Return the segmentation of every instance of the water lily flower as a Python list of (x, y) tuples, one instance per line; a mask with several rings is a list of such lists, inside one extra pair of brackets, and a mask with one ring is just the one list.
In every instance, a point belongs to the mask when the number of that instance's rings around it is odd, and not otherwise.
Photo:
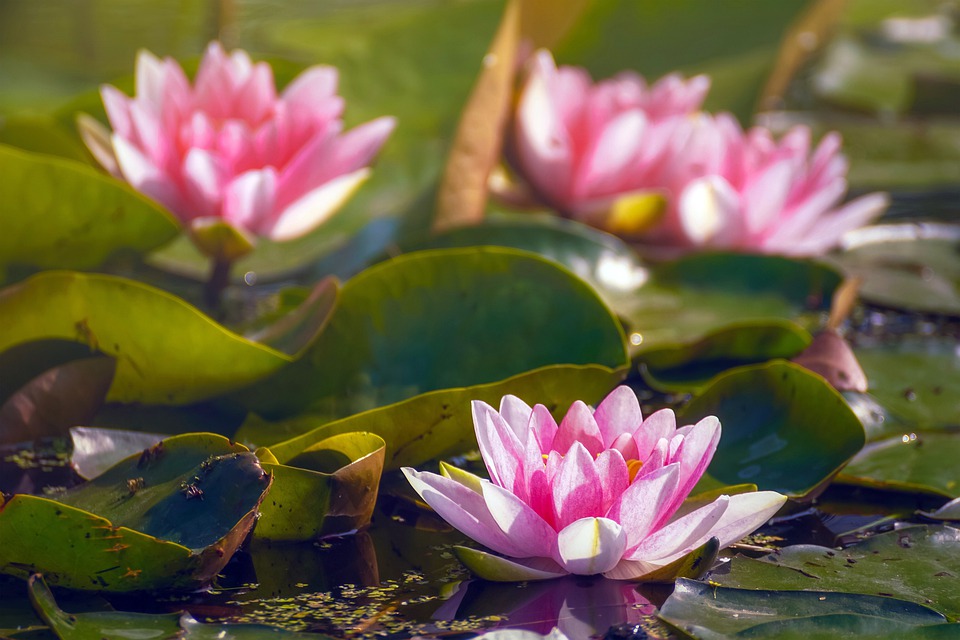
[(613, 579), (641, 579), (656, 573), (716, 538), (721, 548), (737, 541), (768, 520), (787, 499), (776, 492), (766, 491), (719, 497), (686, 513), (681, 506), (706, 469), (719, 443), (721, 428), (716, 417), (708, 417), (694, 425), (677, 428), (674, 413), (665, 409), (643, 419), (635, 393), (627, 387), (618, 387), (593, 410), (578, 400), (558, 425), (544, 405), (531, 407), (512, 395), (503, 397), (499, 412), (483, 402), (473, 401), (472, 408), (476, 435), (490, 480), (443, 464), (441, 475), (406, 468), (402, 469), (414, 489), (445, 520), (466, 535), (500, 555), (474, 550), (460, 556), (481, 577), (497, 580), (539, 580), (570, 574), (601, 574)]
[(368, 167), (396, 124), (392, 117), (381, 117), (344, 132), (341, 117), (345, 102), (337, 93), (338, 70), (328, 66), (314, 66), (304, 71), (278, 95), (270, 65), (262, 62), (254, 63), (242, 49), (227, 53), (217, 41), (208, 46), (192, 86), (178, 63), (170, 58), (161, 60), (145, 50), (138, 54), (136, 65), (136, 95), (132, 99), (110, 85), (100, 90), (113, 133), (91, 126), (91, 119), (84, 119), (81, 128), (91, 152), (106, 169), (168, 208), (187, 226), (200, 249), (212, 257), (230, 262), (251, 249), (257, 235), (280, 241), (302, 236), (331, 216), (371, 173)]
[(871, 193), (841, 205), (847, 190), (848, 160), (840, 153), (841, 137), (835, 132), (827, 134), (813, 150), (808, 126), (794, 126), (778, 142), (767, 128), (757, 127), (744, 131), (730, 114), (700, 115), (689, 118), (685, 130), (672, 141), (671, 160), (662, 173), (660, 186), (668, 195), (668, 212), (663, 223), (649, 233), (646, 239), (681, 249), (702, 248), (745, 250), (800, 256), (820, 255), (838, 245), (843, 235), (870, 222), (882, 214), (888, 204), (887, 194)]
[(557, 67), (548, 51), (540, 50), (531, 57), (508, 141), (507, 157), (526, 187), (525, 196), (495, 182), (492, 187), (507, 199), (532, 198), (548, 205), (565, 215), (610, 231), (633, 234), (657, 219), (663, 208), (663, 197), (655, 190), (651, 190), (671, 149), (670, 143), (688, 115), (698, 110), (709, 88), (709, 78), (701, 75), (686, 80), (673, 73), (648, 86), (643, 76), (628, 71), (595, 84), (585, 69), (569, 66)]
[(766, 128), (756, 127), (745, 132), (731, 114), (708, 115), (698, 112), (710, 82), (701, 75), (685, 81), (676, 75), (668, 76), (648, 89), (639, 75), (625, 74), (594, 84), (583, 69), (556, 66), (547, 52), (539, 52), (531, 62), (517, 108), (507, 157), (525, 189), (505, 187), (496, 175), (491, 188), (516, 204), (530, 199), (548, 205), (563, 215), (625, 237), (667, 247), (674, 253), (699, 249), (727, 249), (795, 255), (819, 255), (836, 246), (843, 234), (876, 219), (889, 203), (885, 194), (873, 193), (841, 205), (847, 190), (847, 161), (840, 151), (840, 135), (830, 132), (812, 152), (810, 129), (797, 125), (778, 142)]

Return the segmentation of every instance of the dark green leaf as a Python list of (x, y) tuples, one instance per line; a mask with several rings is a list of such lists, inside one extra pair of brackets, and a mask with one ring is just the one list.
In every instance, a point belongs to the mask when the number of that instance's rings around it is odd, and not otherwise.
[[(705, 640), (718, 640), (724, 638), (870, 639), (874, 638), (927, 637), (926, 633), (933, 631), (940, 633), (946, 622), (945, 617), (928, 607), (887, 597), (817, 591), (780, 591), (727, 588), (681, 578), (671, 595), (660, 609), (660, 617), (690, 637)], [(954, 634), (960, 632), (960, 628), (950, 627)]]
[(307, 411), (330, 419), (389, 404), (435, 390), (488, 383), (550, 364), (597, 364), (618, 368), (626, 361), (620, 325), (588, 285), (554, 263), (534, 255), (509, 249), (487, 247), (430, 251), (406, 255), (368, 269), (343, 285), (337, 306), (324, 332), (299, 361), (237, 396), (237, 400), (267, 418), (285, 417)]
[(956, 587), (960, 574), (960, 532), (949, 525), (909, 527), (878, 535), (843, 550), (838, 550), (810, 545), (791, 546), (759, 559), (738, 557), (729, 562), (729, 573), (712, 575), (710, 579), (726, 587), (755, 589), (812, 590), (862, 594), (895, 598), (923, 604), (955, 620), (960, 614), (960, 590)]
[(841, 482), (899, 491), (931, 493), (951, 498), (960, 497), (960, 471), (956, 462), (960, 457), (960, 434), (912, 431), (872, 443), (853, 459), (838, 478)]
[(737, 368), (719, 376), (682, 410), (681, 415), (687, 423), (713, 414), (720, 419), (723, 431), (718, 449), (708, 470), (709, 476), (725, 484), (754, 483), (762, 490), (776, 490), (798, 500), (821, 488), (863, 445), (865, 440), (862, 426), (841, 395), (820, 377), (797, 365), (781, 361), (775, 361), (768, 364)]

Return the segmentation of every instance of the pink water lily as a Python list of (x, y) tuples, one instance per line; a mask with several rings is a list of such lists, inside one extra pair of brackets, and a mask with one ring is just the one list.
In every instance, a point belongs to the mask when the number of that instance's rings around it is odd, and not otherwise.
[[(227, 53), (218, 42), (209, 44), (192, 85), (178, 63), (170, 58), (161, 60), (145, 50), (139, 53), (136, 66), (136, 96), (131, 99), (113, 87), (104, 85), (101, 94), (113, 134), (86, 127), (83, 135), (92, 152), (105, 168), (169, 209), (196, 235), (223, 222), (247, 237), (263, 236), (276, 240), (289, 240), (308, 232), (328, 218), (369, 176), (369, 165), (396, 124), (392, 117), (379, 118), (344, 132), (341, 117), (345, 101), (337, 94), (338, 70), (327, 66), (314, 66), (304, 71), (277, 95), (271, 66), (262, 62), (254, 63), (242, 49)], [(199, 245), (208, 252), (231, 252), (231, 248), (217, 241), (217, 235), (208, 235)]]
[(688, 119), (683, 133), (672, 140), (671, 160), (661, 175), (659, 188), (668, 194), (668, 212), (663, 223), (649, 234), (647, 238), (673, 247), (730, 249), (803, 256), (820, 255), (838, 245), (843, 235), (870, 222), (882, 214), (888, 204), (887, 194), (873, 193), (842, 204), (847, 191), (847, 160), (841, 152), (841, 139), (838, 133), (828, 133), (814, 149), (809, 127), (798, 124), (777, 141), (768, 129), (757, 127), (744, 131), (730, 114), (700, 115)]
[(478, 443), (490, 480), (444, 465), (442, 475), (403, 468), (411, 485), (436, 512), (454, 527), (501, 556), (473, 550), (471, 568), (481, 567), (481, 577), (504, 580), (540, 580), (568, 574), (601, 574), (614, 579), (641, 579), (674, 562), (715, 537), (725, 547), (755, 530), (779, 509), (786, 497), (769, 490), (722, 497), (685, 513), (681, 506), (706, 469), (719, 443), (721, 427), (716, 417), (708, 417), (694, 425), (677, 428), (673, 412), (665, 409), (643, 419), (635, 393), (627, 387), (618, 387), (594, 411), (582, 402), (575, 402), (559, 425), (542, 404), (532, 408), (514, 396), (503, 397), (499, 412), (483, 402), (473, 401), (473, 417)]
[(847, 189), (847, 161), (840, 151), (840, 135), (831, 132), (812, 150), (810, 128), (798, 125), (777, 142), (769, 130), (758, 126), (745, 132), (731, 114), (712, 116), (698, 112), (710, 82), (701, 75), (685, 81), (674, 74), (649, 87), (634, 73), (594, 83), (583, 69), (556, 66), (548, 53), (539, 51), (530, 64), (515, 115), (507, 156), (526, 192), (493, 186), (508, 199), (521, 200), (519, 193), (554, 208), (561, 214), (609, 231), (681, 252), (704, 248), (742, 250), (794, 255), (819, 255), (836, 246), (844, 233), (876, 219), (888, 205), (886, 195), (874, 193), (842, 205)]
[(557, 67), (548, 51), (540, 50), (531, 57), (514, 119), (508, 151), (511, 161), (532, 195), (566, 215), (600, 227), (629, 226), (629, 221), (617, 212), (616, 206), (638, 193), (646, 202), (671, 149), (670, 143), (687, 115), (698, 110), (709, 88), (709, 78), (701, 75), (686, 80), (676, 74), (666, 76), (651, 86), (639, 74), (624, 72), (613, 78), (594, 83), (585, 69), (568, 66)]

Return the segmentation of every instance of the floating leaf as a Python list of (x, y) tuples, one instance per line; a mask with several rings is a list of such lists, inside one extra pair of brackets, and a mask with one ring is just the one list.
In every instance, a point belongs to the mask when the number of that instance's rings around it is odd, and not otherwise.
[(861, 296), (865, 301), (880, 305), (917, 311), (955, 315), (960, 315), (960, 226), (955, 225), (920, 223), (869, 227), (853, 233), (846, 240), (847, 250), (833, 256), (833, 260), (847, 273), (863, 278)]
[(916, 338), (904, 337), (895, 344), (863, 345), (856, 348), (855, 353), (867, 375), (870, 393), (883, 408), (898, 418), (876, 435), (900, 435), (904, 425), (914, 429), (936, 430), (960, 426), (960, 395), (951, 391), (960, 388), (960, 353), (955, 340), (947, 338)]
[(270, 638), (281, 640), (330, 640), (328, 636), (313, 633), (305, 634), (263, 625), (247, 624), (201, 624), (188, 614), (150, 614), (110, 611), (69, 614), (60, 609), (53, 595), (41, 576), (35, 575), (30, 578), (28, 585), (31, 601), (39, 614), (61, 640), (114, 640), (179, 638), (185, 640), (259, 640)]
[(54, 584), (77, 589), (117, 591), (195, 587), (210, 581), (221, 570), (254, 526), (258, 505), (271, 481), (250, 452), (208, 458), (204, 450), (185, 451), (174, 438), (111, 470), (91, 482), (59, 496), (59, 501), (19, 494), (0, 507), (0, 571), (25, 578), (40, 571)]
[(718, 416), (723, 426), (723, 436), (708, 471), (711, 477), (725, 484), (753, 483), (763, 490), (775, 490), (796, 499), (811, 498), (863, 445), (865, 440), (862, 426), (841, 395), (820, 377), (797, 365), (781, 361), (738, 368), (719, 376), (680, 412), (686, 423), (711, 415)]
[(163, 244), (179, 234), (178, 223), (159, 206), (120, 182), (108, 177), (85, 165), (67, 160), (26, 152), (0, 145), (0, 173), (4, 178), (0, 185), (0, 218), (4, 231), (0, 241), (0, 269), (15, 264), (44, 268), (87, 268), (95, 266), (120, 249), (146, 252)]
[(286, 541), (308, 541), (327, 535), (353, 531), (369, 524), (375, 506), (379, 483), (383, 468), (385, 443), (381, 437), (373, 434), (352, 432), (329, 437), (307, 448), (283, 465), (264, 462), (264, 468), (274, 474), (274, 484), (262, 507), (255, 534), (258, 539)]
[[(671, 595), (660, 609), (660, 617), (687, 636), (703, 640), (717, 640), (729, 638), (830, 638), (927, 637), (924, 632), (945, 630), (947, 618), (930, 608), (893, 598), (821, 591), (779, 591), (728, 588), (680, 578)], [(956, 634), (960, 629), (950, 629)]]
[(375, 409), (332, 422), (308, 415), (285, 423), (275, 424), (252, 418), (236, 434), (239, 439), (259, 443), (285, 436), (286, 440), (270, 446), (270, 450), (284, 463), (330, 435), (358, 431), (378, 434), (386, 443), (385, 469), (396, 469), (403, 466), (416, 466), (432, 459), (470, 450), (476, 447), (470, 404), (472, 400), (481, 400), (497, 406), (503, 396), (511, 393), (531, 404), (542, 403), (559, 418), (566, 412), (570, 404), (578, 399), (588, 402), (598, 402), (623, 378), (625, 372), (600, 366), (557, 365), (543, 368), (490, 384), (434, 391), (391, 405)]
[(103, 402), (112, 383), (116, 365), (114, 359), (103, 356), (96, 356), (72, 361), (51, 369), (29, 382), (0, 405), (0, 441), (7, 442), (34, 440), (44, 437), (62, 436), (74, 425), (86, 423), (96, 415)]
[(156, 404), (186, 404), (208, 398), (262, 378), (291, 361), (290, 357), (232, 333), (180, 299), (152, 287), (118, 277), (64, 272), (45, 272), (0, 292), (0, 317), (5, 318), (5, 327), (0, 339), (0, 363), (4, 352), (25, 345), (44, 359), (52, 358), (42, 352), (61, 349), (63, 340), (85, 345), (88, 354), (103, 353), (116, 359), (116, 374), (107, 399), (114, 402)]
[(841, 482), (883, 489), (920, 493), (931, 493), (950, 498), (960, 497), (960, 470), (956, 464), (960, 451), (960, 434), (916, 431), (906, 433), (872, 443), (853, 459), (837, 479)]
[(18, 114), (4, 116), (0, 121), (0, 144), (18, 148), (22, 151), (47, 154), (86, 163), (87, 155), (77, 139), (66, 131), (58, 121), (49, 116)]
[(308, 412), (332, 419), (441, 389), (488, 383), (550, 364), (598, 364), (613, 368), (623, 365), (626, 359), (620, 325), (589, 286), (554, 263), (529, 253), (502, 248), (436, 250), (409, 254), (372, 267), (347, 282), (341, 289), (339, 302), (325, 330), (299, 361), (236, 396), (237, 400), (263, 417), (274, 419)]
[[(960, 589), (956, 588), (960, 574), (960, 531), (948, 525), (907, 527), (875, 536), (842, 550), (809, 545), (790, 546), (759, 559), (736, 557), (729, 564), (729, 572), (711, 574), (711, 580), (727, 587), (755, 589), (811, 590), (854, 593), (900, 599), (923, 604), (955, 620), (960, 614)], [(896, 606), (896, 600), (890, 600), (890, 607)]]

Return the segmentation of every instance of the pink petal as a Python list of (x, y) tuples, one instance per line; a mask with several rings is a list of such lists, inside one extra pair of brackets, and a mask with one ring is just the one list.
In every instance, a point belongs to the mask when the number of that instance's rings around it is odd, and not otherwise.
[(600, 453), (605, 447), (600, 431), (591, 409), (584, 403), (578, 400), (573, 403), (561, 422), (551, 448), (563, 454), (575, 443), (581, 444), (594, 456)]
[(511, 491), (524, 479), (517, 474), (522, 468), (524, 456), (523, 445), (497, 411), (484, 402), (475, 400), (471, 402), (473, 420), (479, 448), (492, 482)]
[(673, 499), (664, 505), (661, 519), (656, 523), (657, 527), (663, 524), (680, 506), (703, 475), (712, 459), (718, 445), (721, 434), (721, 426), (719, 420), (713, 416), (709, 416), (700, 421), (682, 435), (682, 445), (676, 458), (680, 465), (679, 483)]
[(638, 454), (637, 459), (644, 461), (648, 458), (660, 440), (665, 439), (669, 440), (673, 435), (676, 429), (676, 418), (672, 409), (662, 409), (648, 416), (634, 433)]
[(843, 235), (872, 221), (883, 213), (889, 205), (890, 201), (889, 196), (884, 193), (871, 193), (856, 199), (850, 202), (817, 224), (808, 233), (806, 238), (797, 243), (795, 255), (815, 255), (820, 254), (838, 245)]
[(269, 227), (263, 228), (261, 233), (276, 241), (284, 241), (299, 237), (314, 229), (328, 219), (344, 205), (367, 179), (371, 169), (363, 168), (352, 173), (340, 176), (310, 191), (284, 209)]
[(641, 111), (630, 111), (618, 115), (608, 122), (589, 148), (582, 152), (574, 181), (574, 197), (579, 198), (607, 194), (625, 187), (629, 179), (629, 173), (634, 167), (647, 127), (647, 119)]
[(127, 139), (131, 139), (133, 135), (133, 126), (129, 110), (131, 102), (129, 98), (112, 86), (106, 85), (102, 85), (100, 89), (101, 96), (108, 119), (115, 134)]
[[(600, 513), (606, 514), (611, 507), (620, 497), (630, 484), (630, 474), (623, 456), (615, 449), (607, 449), (597, 456), (595, 463), (598, 471), (602, 492)], [(615, 516), (608, 516), (617, 520)]]
[(238, 176), (225, 187), (222, 216), (227, 222), (260, 234), (270, 223), (274, 209), (276, 185), (276, 173), (272, 167), (266, 167), (265, 169), (250, 171)]
[(507, 395), (502, 398), (499, 411), (501, 416), (514, 432), (520, 442), (525, 442), (528, 429), (528, 424), (532, 414), (532, 408), (520, 399), (512, 395)]
[(216, 216), (220, 210), (224, 176), (217, 157), (213, 154), (200, 148), (193, 148), (187, 153), (182, 170), (186, 198), (189, 204), (190, 217)]
[(621, 523), (627, 537), (627, 549), (631, 550), (637, 547), (647, 536), (661, 517), (667, 502), (676, 492), (680, 477), (679, 464), (672, 464), (661, 468), (637, 480), (623, 491), (619, 498), (610, 509), (607, 517)]
[(797, 180), (796, 161), (790, 157), (772, 165), (753, 177), (742, 193), (746, 232), (750, 234), (762, 234), (769, 226), (775, 226), (785, 211), (788, 195), (792, 186)]
[(541, 454), (547, 454), (552, 450), (554, 441), (559, 428), (553, 416), (545, 406), (539, 404), (534, 406), (529, 423), (529, 429), (535, 434)]
[(464, 534), (483, 545), (498, 552), (513, 556), (520, 556), (520, 550), (512, 540), (502, 532), (487, 507), (483, 496), (454, 481), (432, 473), (422, 473), (406, 467), (401, 470), (418, 494), (447, 522)]
[(574, 442), (560, 463), (552, 482), (555, 523), (558, 528), (562, 528), (574, 521), (584, 517), (601, 515), (602, 490), (598, 471), (591, 453), (580, 442)]
[(126, 181), (138, 191), (154, 199), (178, 215), (182, 215), (183, 209), (183, 202), (180, 194), (173, 182), (138, 149), (126, 140), (115, 133), (111, 138), (118, 165)]
[[(335, 67), (327, 66), (312, 66), (301, 73), (284, 89), (281, 98), (295, 110), (309, 113), (319, 104), (336, 97), (338, 81), (338, 72)], [(338, 113), (330, 117), (338, 117)]]
[(241, 118), (252, 125), (256, 125), (272, 115), (274, 105), (277, 99), (272, 69), (268, 64), (262, 62), (253, 65), (248, 76), (243, 84), (239, 88), (235, 117)]
[(631, 560), (661, 561), (665, 564), (672, 558), (678, 556), (695, 547), (697, 541), (709, 539), (708, 533), (716, 526), (728, 506), (730, 498), (722, 495), (715, 501), (675, 520), (646, 537), (641, 543), (624, 556)]
[(583, 575), (592, 575), (610, 570), (619, 562), (626, 547), (626, 536), (621, 526), (612, 520), (605, 518), (588, 517), (577, 520), (561, 530), (558, 536), (557, 559), (563, 568), (571, 573)]
[(513, 541), (519, 552), (513, 555), (520, 557), (552, 556), (556, 547), (557, 532), (539, 515), (529, 506), (512, 493), (490, 482), (484, 482), (483, 487), (483, 496), (489, 511), (501, 530)]
[(630, 387), (623, 385), (616, 388), (604, 398), (597, 408), (593, 416), (599, 428), (605, 446), (609, 448), (617, 438), (624, 434), (632, 434), (637, 431), (643, 421), (639, 403), (635, 393)]
[(163, 99), (166, 71), (164, 63), (149, 51), (141, 49), (137, 54), (135, 70), (135, 87), (137, 103), (142, 105), (155, 115), (159, 114)]

